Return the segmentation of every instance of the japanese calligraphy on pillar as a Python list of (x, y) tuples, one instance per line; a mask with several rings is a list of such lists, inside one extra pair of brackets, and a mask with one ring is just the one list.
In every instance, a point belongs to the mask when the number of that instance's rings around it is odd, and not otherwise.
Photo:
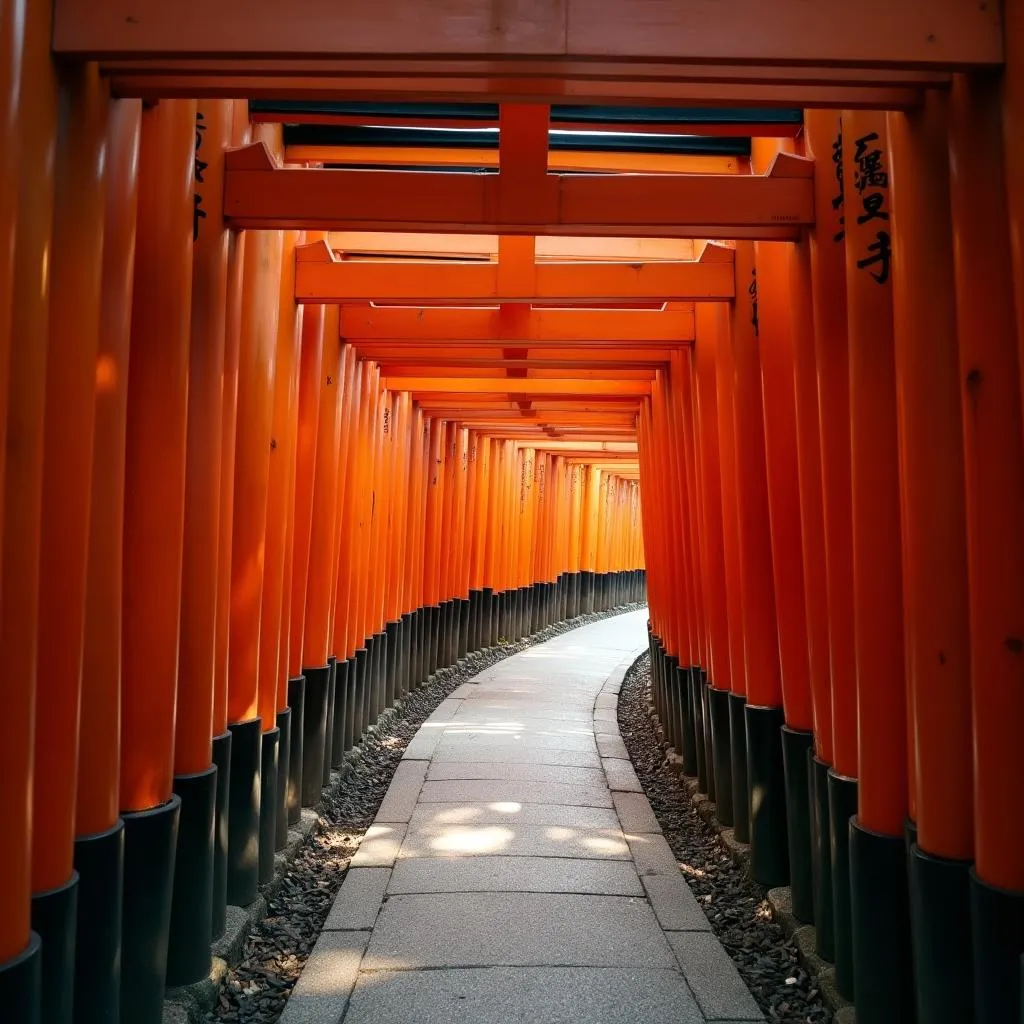
[(853, 185), (857, 192), (862, 210), (857, 217), (858, 226), (878, 221), (873, 240), (869, 242), (865, 255), (857, 261), (857, 268), (868, 271), (877, 284), (885, 284), (889, 279), (892, 250), (889, 228), (888, 193), (889, 180), (883, 150), (874, 144), (880, 139), (877, 133), (871, 132), (856, 139), (853, 160), (855, 167)]
[[(204, 176), (208, 166), (208, 162), (203, 161), (199, 155), (203, 142), (203, 134), (207, 129), (203, 112), (196, 113), (194, 178), (196, 185), (206, 184)], [(199, 240), (199, 223), (201, 219), (205, 219), (208, 213), (202, 208), (203, 199), (202, 195), (198, 190), (194, 192), (193, 230), (193, 241)]]
[(758, 301), (758, 297), (756, 273), (756, 267), (751, 270), (751, 280), (748, 289), (748, 293), (751, 303), (751, 323), (753, 327), (755, 337), (759, 336)]
[(839, 212), (838, 222), (840, 227), (833, 237), (833, 241), (837, 243), (843, 241), (845, 237), (845, 226), (844, 206), (845, 194), (844, 185), (842, 126), (840, 122), (836, 138), (832, 145), (832, 159), (836, 184), (836, 193), (831, 202), (833, 210)]

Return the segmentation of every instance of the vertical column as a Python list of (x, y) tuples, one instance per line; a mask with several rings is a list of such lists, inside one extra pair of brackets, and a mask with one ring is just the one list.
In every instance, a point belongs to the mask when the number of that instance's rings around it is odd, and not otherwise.
[(233, 102), (220, 100), (197, 107), (194, 129), (195, 165), (191, 326), (178, 695), (178, 709), (175, 727), (175, 792), (181, 800), (168, 957), (168, 985), (173, 986), (194, 983), (209, 975), (213, 912), (214, 835), (218, 768), (212, 763), (215, 639), (220, 523), (224, 364), (229, 233), (222, 218), (224, 151), (232, 142)]
[(778, 740), (779, 711), (782, 701), (765, 453), (764, 422), (759, 350), (758, 284), (752, 244), (736, 243), (736, 293), (732, 321), (732, 343), (734, 374), (734, 413), (742, 584), (744, 599), (744, 634), (747, 671), (747, 699), (744, 717), (745, 722), (752, 877), (767, 884), (775, 884), (788, 859), (781, 745)]
[(818, 949), (826, 959), (835, 959), (837, 987), (848, 999), (853, 995), (847, 830), (846, 823), (856, 809), (857, 789), (856, 667), (854, 642), (852, 506), (850, 458), (850, 408), (846, 286), (845, 195), (841, 117), (834, 111), (807, 111), (807, 150), (822, 165), (832, 167), (832, 174), (815, 174), (816, 229), (809, 234), (815, 359), (818, 377), (819, 408), (832, 711), (830, 734), (815, 734), (818, 744), (812, 770), (814, 802), (814, 850), (818, 864), (815, 915)]
[(343, 385), (344, 355), (339, 338), (337, 305), (325, 307), (322, 325), (323, 364), (320, 376), (319, 415), (311, 508), (311, 529), (307, 576), (304, 629), (302, 647), (302, 674), (305, 678), (304, 734), (301, 796), (303, 806), (311, 807), (319, 803), (322, 786), (328, 712), (330, 668), (328, 662), (329, 613), (334, 573), (335, 515)]
[[(232, 231), (228, 238), (228, 263), (222, 409), (219, 528), (215, 631), (215, 659), (213, 717), (213, 762), (218, 767), (214, 845), (212, 934), (218, 938), (225, 931), (228, 882), (230, 783), (232, 734), (228, 727), (228, 704), (232, 552), (233, 546), (235, 461), (242, 299), (242, 282), (246, 234)], [(247, 100), (235, 100), (232, 104), (232, 145), (246, 144), (251, 136)]]
[(271, 416), (262, 591), (260, 597), (260, 624), (257, 672), (258, 712), (261, 722), (261, 770), (259, 876), (261, 884), (273, 879), (275, 849), (287, 841), (286, 821), (277, 822), (281, 796), (286, 797), (287, 767), (290, 744), (290, 713), (278, 710), (286, 700), (286, 679), (279, 677), (287, 516), (292, 497), (288, 487), (294, 453), (298, 395), (298, 348), (301, 332), (302, 307), (294, 302), (295, 251), (299, 232), (283, 231), (277, 306), (274, 377)]
[(98, 346), (105, 194), (104, 181), (108, 95), (95, 64), (64, 69), (59, 76), (60, 103), (64, 114), (57, 131), (52, 240), (50, 244), (50, 293), (45, 388), (51, 399), (45, 402), (41, 524), (39, 559), (39, 608), (36, 695), (37, 700), (32, 823), (32, 924), (42, 940), (42, 1020), (69, 1023), (72, 1015), (78, 877), (72, 868), (89, 526), (87, 514), (91, 486), (96, 360)]
[(286, 802), (289, 825), (299, 823), (301, 809), (305, 722), (305, 678), (302, 672), (302, 660), (312, 523), (312, 507), (316, 465), (324, 342), (323, 323), (325, 308), (321, 305), (305, 305), (300, 334), (298, 411), (294, 490), (292, 574), (288, 599), (290, 603), (288, 685), (288, 704), (291, 710), (291, 734)]
[(282, 233), (250, 230), (246, 237), (242, 278), (237, 416), (234, 469), (234, 523), (232, 542), (229, 660), (228, 717), (232, 740), (229, 809), (228, 900), (244, 907), (257, 897), (259, 877), (259, 834), (261, 799), (262, 724), (259, 715), (259, 663), (260, 615), (265, 565), (265, 547), (275, 364), (277, 342)]
[(964, 437), (974, 769), (974, 864), (970, 881), (975, 980), (975, 1015), (979, 1024), (1013, 1019), (1020, 1003), (1020, 958), (1024, 947), (1024, 823), (1015, 811), (1019, 793), (1019, 724), (1024, 718), (1024, 589), (1024, 540), (1020, 528), (1024, 507), (1024, 463), (1019, 356), (1015, 326), (997, 83), (980, 76), (956, 76), (951, 94), (950, 166), (959, 365)]
[[(0, 749), (0, 793), (9, 832), (0, 849), (0, 992), (6, 1006), (32, 1024), (40, 1019), (40, 938), (31, 931), (31, 794), (33, 785), (40, 526), (50, 247), (53, 204), (53, 162), (57, 109), (54, 78), (49, 59), (50, 5), (26, 2), (0, 7), (1, 74), (11, 87), (3, 95), (6, 138), (18, 138), (1, 159), (4, 177), (2, 239), (5, 259), (14, 261), (7, 278), (0, 279), (0, 333), (9, 356), (4, 383), (5, 423), (3, 502), (2, 594), (18, 595), (17, 602), (6, 601), (0, 621), (0, 652), (7, 677), (18, 682), (5, 693), (5, 718), (11, 734)], [(12, 344), (16, 338), (36, 338), (36, 344)]]
[(180, 798), (172, 792), (175, 713), (178, 668), (185, 477), (193, 232), (195, 102), (163, 101), (143, 112), (139, 162), (139, 190), (128, 392), (125, 502), (123, 621), (123, 694), (121, 792), (125, 824), (125, 858), (121, 1020), (149, 1024), (161, 1020)]
[(99, 342), (95, 370), (95, 414), (84, 637), (74, 864), (79, 877), (74, 1020), (88, 1024), (117, 1019), (120, 996), (124, 827), (120, 814), (122, 559), (127, 395), (137, 201), (141, 101), (124, 100), (111, 103), (108, 129)]
[(701, 455), (703, 514), (707, 568), (707, 602), (712, 652), (708, 711), (716, 795), (716, 811), (722, 824), (731, 826), (733, 822), (731, 747), (729, 739), (729, 692), (731, 683), (726, 562), (725, 558), (716, 371), (722, 345), (722, 307), (718, 304), (699, 303), (696, 307), (695, 363), (697, 383), (697, 403), (702, 436)]
[(906, 703), (902, 597), (903, 593), (895, 364), (893, 328), (888, 144), (884, 114), (844, 111), (842, 128), (848, 316), (850, 347), (851, 463), (859, 782), (857, 814), (849, 826), (850, 884), (854, 994), (857, 1004), (888, 1015), (878, 1019), (905, 1020), (913, 1013), (910, 986), (885, 980), (910, 977), (909, 912), (903, 830), (907, 811)]
[(911, 778), (911, 835), (916, 824), (917, 843), (910, 847), (909, 869), (917, 1011), (921, 1020), (950, 1023), (973, 1015), (968, 871), (973, 854), (973, 793), (968, 587), (963, 455), (948, 164), (948, 121), (946, 97), (931, 91), (922, 110), (888, 116), (892, 158), (893, 226), (893, 281), (903, 529), (904, 600)]
[(807, 751), (812, 745), (812, 710), (803, 559), (795, 397), (794, 307), (798, 299), (792, 292), (791, 264), (794, 255), (792, 243), (761, 243), (757, 243), (759, 316), (768, 482), (781, 673), (785, 722), (781, 730), (783, 753), (788, 843), (789, 875), (796, 917), (808, 921), (813, 915), (813, 892), (811, 866)]

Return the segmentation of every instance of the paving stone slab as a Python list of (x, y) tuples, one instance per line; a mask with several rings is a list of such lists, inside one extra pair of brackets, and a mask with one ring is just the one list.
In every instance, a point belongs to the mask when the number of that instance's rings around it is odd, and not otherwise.
[(609, 787), (612, 791), (642, 793), (643, 790), (630, 760), (615, 758), (603, 758), (602, 762), (607, 778)]
[(592, 707), (582, 706), (578, 709), (568, 709), (560, 704), (552, 704), (538, 705), (532, 701), (463, 701), (463, 706), (454, 719), (460, 722), (484, 720), (493, 718), (515, 720), (522, 718), (531, 721), (577, 723), (584, 728), (589, 727), (593, 721)]
[(615, 724), (617, 724), (617, 712), (614, 708), (602, 707), (596, 707), (594, 711), (594, 721), (600, 727)]
[(542, 825), (581, 829), (619, 829), (619, 821), (614, 809), (566, 804), (537, 804), (514, 802), (468, 802), (419, 804), (410, 819), (409, 831), (435, 826), (502, 824), (521, 826)]
[(678, 962), (707, 1021), (764, 1021), (763, 1016), (738, 972), (737, 968), (716, 937), (709, 932), (669, 932), (668, 937)]
[(618, 702), (617, 696), (606, 691), (602, 691), (595, 700), (595, 709), (607, 709), (616, 710)]
[(429, 723), (445, 722), (450, 720), (458, 714), (463, 705), (464, 701), (453, 696), (444, 699), (427, 718), (425, 721)]
[(391, 873), (391, 868), (372, 868), (350, 867), (323, 927), (326, 931), (349, 930), (370, 930), (374, 924), (388, 886)]
[(279, 1024), (338, 1024), (347, 1009), (349, 998), (357, 978), (360, 962), (371, 934), (365, 931), (325, 932), (321, 933), (279, 1020)]
[(436, 802), (477, 802), (569, 804), (579, 806), (612, 807), (611, 794), (607, 787), (551, 784), (494, 780), (448, 781), (426, 782), (422, 788), (419, 800), (420, 804)]
[(541, 716), (530, 714), (521, 714), (511, 711), (493, 711), (483, 708), (481, 711), (458, 715), (447, 724), (451, 730), (460, 730), (468, 727), (476, 730), (491, 729), (504, 732), (538, 731), (548, 733), (591, 736), (594, 732), (592, 716), (588, 715), (581, 720), (567, 720), (563, 718)]
[(662, 829), (655, 816), (648, 800), (644, 794), (625, 792), (613, 792), (613, 802), (624, 833), (628, 835), (638, 835), (646, 833), (661, 833)]
[(409, 830), (399, 852), (399, 859), (422, 857), (461, 857), (488, 856), (567, 857), (602, 860), (607, 859), (631, 860), (631, 853), (620, 828), (603, 829), (517, 824), (452, 824)]
[[(602, 758), (612, 757), (617, 758), (628, 759), (628, 752), (620, 735), (601, 733), (597, 733), (596, 738), (599, 753)], [(603, 723), (604, 726), (609, 723)]]
[(473, 747), (445, 747), (441, 746), (432, 760), (432, 764), (466, 762), (480, 763), (484, 762), (516, 764), (546, 764), (597, 768), (601, 767), (600, 756), (596, 750), (566, 750), (559, 748), (519, 748), (506, 746), (490, 749), (477, 749)]
[(647, 901), (629, 897), (554, 894), (476, 893), (394, 896), (384, 903), (363, 962), (363, 970), (383, 970), (396, 968), (478, 966), (589, 966), (669, 968), (674, 964), (671, 951)]
[[(492, 762), (437, 762), (431, 764), (425, 778), (429, 781), (475, 780), (497, 779), (514, 781), (588, 785), (605, 785), (605, 777), (602, 768), (553, 765)], [(410, 762), (410, 764), (422, 764), (422, 762)]]
[(507, 968), (492, 968), (411, 972), (361, 973), (344, 1024), (449, 1024), (456, 1020), (463, 1024), (674, 1024), (702, 1024), (703, 1019), (681, 975), (675, 971), (602, 968)]
[[(580, 734), (539, 731), (504, 732), (488, 731), (470, 725), (445, 729), (439, 752), (443, 756), (445, 752), (453, 748), (476, 749), (494, 749), (506, 747), (529, 749), (555, 749), (596, 751), (596, 743), (592, 734)], [(419, 738), (419, 733), (412, 742)]]
[(425, 780), (430, 762), (414, 760), (402, 761), (399, 764), (375, 818), (375, 822), (386, 823), (407, 822), (416, 805), (420, 790)]
[(644, 875), (642, 882), (659, 923), (667, 931), (711, 931), (710, 923), (683, 876), (678, 871), (675, 876), (666, 874)]
[(421, 727), (407, 746), (403, 754), (403, 760), (429, 760), (434, 756), (443, 732), (439, 729), (429, 730)]
[(463, 892), (504, 892), (571, 893), (632, 896), (643, 896), (645, 891), (630, 861), (575, 859), (566, 857), (504, 856), (455, 858), (411, 858), (398, 860), (387, 887), (388, 894)]
[(350, 863), (350, 867), (389, 867), (393, 865), (405, 836), (406, 828), (404, 824), (396, 823), (392, 824), (373, 824), (367, 831)]
[(627, 841), (639, 874), (643, 877), (649, 875), (665, 874), (671, 876), (679, 875), (679, 863), (662, 834), (631, 835), (627, 834)]

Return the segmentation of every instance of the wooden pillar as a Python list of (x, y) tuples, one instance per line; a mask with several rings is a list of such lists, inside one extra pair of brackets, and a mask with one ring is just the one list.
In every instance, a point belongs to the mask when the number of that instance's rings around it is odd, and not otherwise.
[(195, 102), (166, 100), (143, 112), (139, 162), (139, 198), (128, 395), (125, 505), (123, 620), (123, 694), (121, 791), (126, 830), (121, 1018), (147, 1024), (161, 1018), (177, 828), (180, 800), (172, 791), (175, 710), (178, 668), (185, 476), (193, 234)]
[(76, 942), (75, 1012), (80, 1019), (117, 1017), (120, 997), (124, 827), (120, 817), (122, 559), (128, 370), (137, 201), (141, 101), (125, 100), (111, 103), (108, 128), (99, 341), (95, 370), (95, 416), (84, 636), (76, 824), (75, 869), (79, 875), (79, 938)]
[(975, 977), (975, 1016), (980, 1024), (1012, 1019), (1020, 1001), (1020, 956), (1024, 949), (1024, 827), (1015, 810), (1019, 788), (1019, 726), (1024, 710), (1024, 588), (1024, 538), (1019, 527), (1024, 509), (1024, 466), (1019, 355), (1015, 330), (1010, 253), (997, 83), (982, 76), (957, 76), (951, 93), (950, 166), (960, 383), (964, 434), (974, 769), (974, 865), (971, 882)]

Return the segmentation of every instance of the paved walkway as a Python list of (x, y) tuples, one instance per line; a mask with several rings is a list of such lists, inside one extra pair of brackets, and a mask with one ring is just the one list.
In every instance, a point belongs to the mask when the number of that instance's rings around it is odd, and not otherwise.
[(731, 961), (711, 931), (651, 813), (617, 729), (615, 706), (623, 674), (647, 644), (645, 610), (589, 624), (489, 667), (443, 702), (411, 741), (373, 825), (357, 853), (323, 931), (281, 1018), (281, 1024), (375, 1024), (694, 1024), (764, 1020)]

